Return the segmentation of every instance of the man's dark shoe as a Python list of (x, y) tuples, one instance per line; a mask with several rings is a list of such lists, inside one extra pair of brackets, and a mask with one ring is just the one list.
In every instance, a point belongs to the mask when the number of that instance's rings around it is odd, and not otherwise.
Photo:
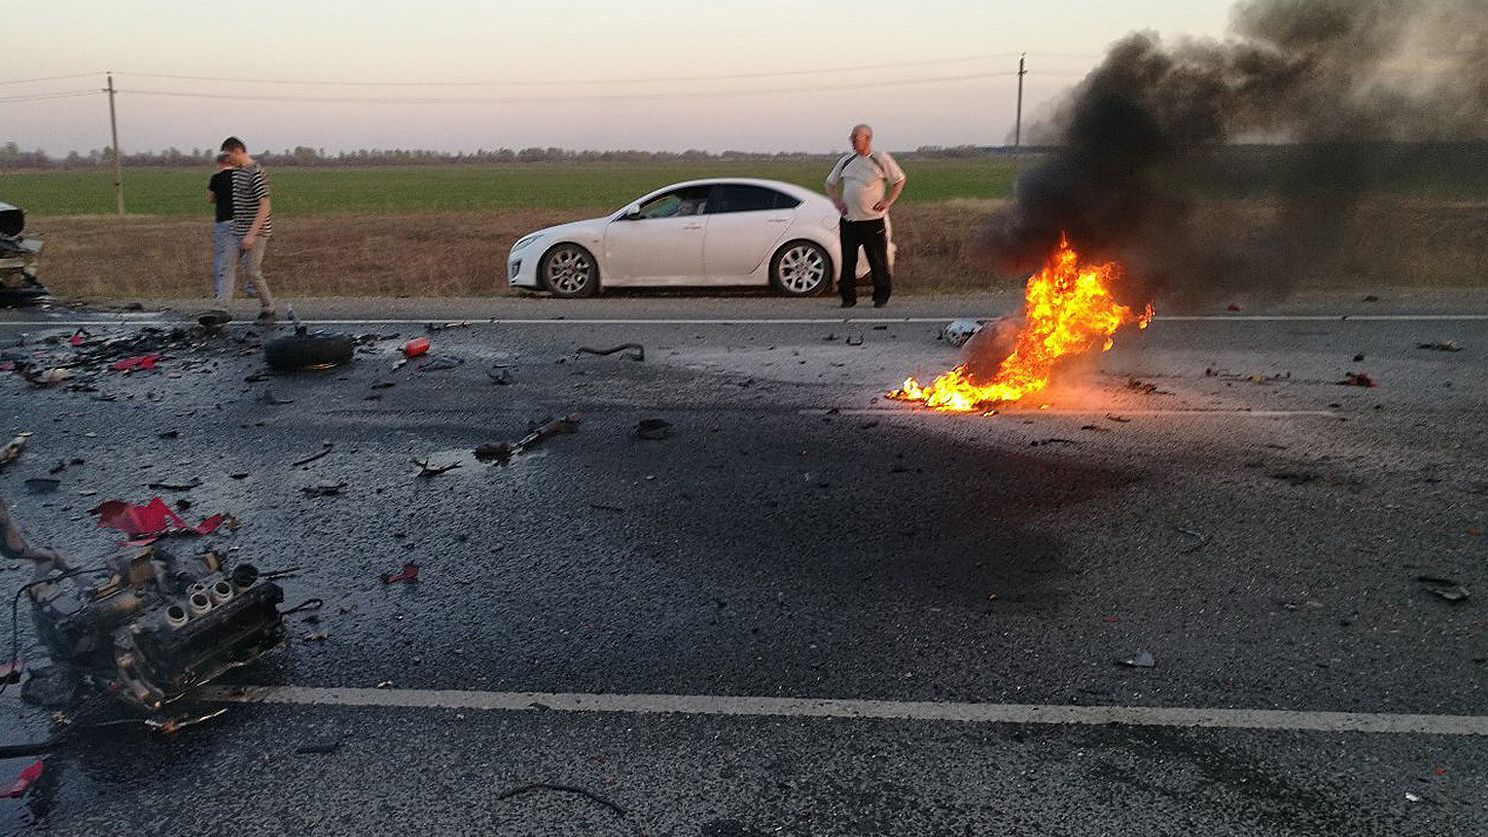
[(275, 312), (271, 310), (262, 310), (256, 318), (256, 322), (262, 324), (266, 324), (275, 322), (277, 318)]
[(857, 304), (856, 300), (843, 300), (840, 305), (841, 308), (849, 308), (853, 307)]
[(874, 308), (881, 308), (887, 306), (887, 301), (876, 301), (872, 304)]
[(232, 318), (230, 314), (225, 310), (221, 309), (211, 309), (198, 316), (198, 322), (202, 325), (208, 327), (219, 327), (231, 322)]

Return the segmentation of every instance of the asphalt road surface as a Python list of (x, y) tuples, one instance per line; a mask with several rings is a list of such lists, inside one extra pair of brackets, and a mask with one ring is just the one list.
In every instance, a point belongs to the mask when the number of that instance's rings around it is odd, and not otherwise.
[[(283, 582), (289, 602), (325, 598), (318, 625), (291, 615), (288, 645), (196, 698), (226, 715), (172, 735), (112, 726), (49, 758), (43, 779), (24, 799), (0, 801), (4, 831), (47, 834), (378, 833), (666, 835), (1488, 834), (1488, 293), (1381, 294), (1338, 294), (1162, 318), (1077, 371), (1039, 402), (988, 417), (926, 413), (880, 397), (906, 377), (948, 369), (959, 353), (936, 336), (949, 317), (1007, 314), (1017, 303), (1010, 295), (910, 299), (881, 311), (751, 297), (300, 303), (299, 315), (369, 339), (344, 368), (260, 379), (259, 329), (242, 323), (146, 373), (83, 372), (81, 392), (0, 380), (7, 429), (34, 433), (22, 457), (0, 473), (0, 491), (34, 540), (80, 557), (106, 551), (114, 539), (85, 511), (103, 499), (190, 498), (192, 516), (226, 511), (242, 520), (237, 532), (201, 539), (266, 569), (300, 568)], [(176, 311), (21, 311), (0, 320), (0, 345), (58, 355), (47, 335), (117, 335), (183, 320)], [(580, 424), (501, 465), (477, 462), (475, 446), (523, 437), (535, 421), (575, 413)], [(43, 737), (49, 714), (16, 701), (14, 688), (0, 701), (7, 743)], [(74, 457), (54, 494), (27, 494), (22, 482)], [(417, 584), (383, 585), (377, 576), (413, 558), (423, 566)], [(430, 355), (398, 367), (398, 346), (414, 335), (432, 338)], [(1473, 594), (1454, 604), (1418, 577), (1452, 578)], [(645, 359), (575, 354), (625, 342), (644, 344)], [(667, 439), (641, 439), (634, 429), (646, 417), (671, 423)], [(305, 497), (303, 487), (345, 482), (340, 496)], [(423, 479), (413, 459), (462, 467)], [(151, 491), (147, 483), (196, 480), (191, 492)], [(1372, 375), (1376, 388), (1339, 385), (1348, 372)], [(7, 594), (26, 576), (14, 566), (0, 568)], [(424, 322), (468, 319), (470, 326), (426, 332)], [(30, 761), (0, 761), (0, 785)], [(26, 656), (44, 655), (22, 620)], [(330, 440), (331, 454), (294, 467)], [(1454, 340), (1460, 352), (1417, 348)], [(1151, 668), (1121, 663), (1145, 651)]]

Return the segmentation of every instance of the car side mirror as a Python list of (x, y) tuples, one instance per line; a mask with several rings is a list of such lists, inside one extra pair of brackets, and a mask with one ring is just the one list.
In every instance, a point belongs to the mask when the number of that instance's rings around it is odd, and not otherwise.
[(621, 218), (624, 220), (638, 220), (641, 216), (639, 204), (634, 204), (625, 208)]

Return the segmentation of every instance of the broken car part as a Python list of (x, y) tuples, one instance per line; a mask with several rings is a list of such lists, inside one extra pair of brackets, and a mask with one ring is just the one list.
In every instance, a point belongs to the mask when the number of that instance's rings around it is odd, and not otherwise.
[(352, 360), (355, 346), (353, 338), (346, 335), (321, 332), (309, 332), (301, 325), (294, 335), (272, 339), (264, 343), (265, 362), (273, 369), (280, 371), (293, 371), (324, 368), (345, 364)]
[(41, 239), (23, 235), (25, 216), (23, 210), (9, 204), (0, 203), (0, 302), (34, 302), (48, 295), (48, 291), (38, 279), (38, 270), (43, 244)]
[(645, 361), (645, 351), (643, 345), (636, 343), (625, 343), (606, 349), (596, 349), (585, 346), (579, 347), (576, 351), (576, 355), (583, 354), (589, 354), (599, 356), (609, 356), (627, 350), (631, 351), (623, 356), (636, 361)]

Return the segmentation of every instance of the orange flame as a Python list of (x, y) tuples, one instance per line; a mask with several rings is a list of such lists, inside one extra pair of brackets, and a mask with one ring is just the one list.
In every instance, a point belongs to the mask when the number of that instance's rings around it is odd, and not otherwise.
[(1113, 346), (1112, 336), (1121, 326), (1133, 323), (1145, 329), (1154, 313), (1150, 304), (1141, 315), (1115, 301), (1109, 287), (1121, 270), (1115, 262), (1084, 266), (1063, 236), (1059, 245), (1042, 270), (1030, 278), (1025, 291), (1024, 322), (1010, 354), (1001, 362), (990, 380), (980, 381), (966, 364), (959, 365), (922, 387), (913, 376), (905, 381), (902, 388), (888, 393), (889, 398), (923, 403), (930, 407), (946, 411), (967, 412), (1018, 400), (1047, 388), (1058, 360), (1099, 347), (1104, 352)]

